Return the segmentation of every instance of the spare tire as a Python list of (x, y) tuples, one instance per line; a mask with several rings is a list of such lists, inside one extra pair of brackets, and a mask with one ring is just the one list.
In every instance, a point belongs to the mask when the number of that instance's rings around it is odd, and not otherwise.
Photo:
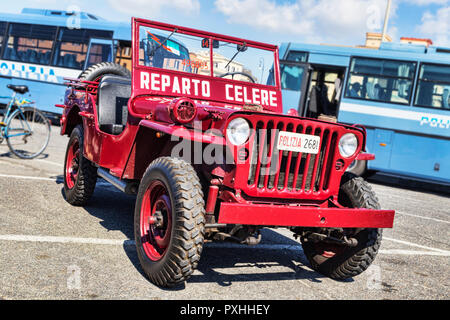
[(131, 72), (124, 67), (118, 64), (110, 62), (103, 62), (98, 64), (93, 65), (88, 68), (81, 73), (78, 78), (81, 80), (92, 81), (99, 81), (102, 76), (107, 75), (114, 75), (123, 76), (131, 79)]

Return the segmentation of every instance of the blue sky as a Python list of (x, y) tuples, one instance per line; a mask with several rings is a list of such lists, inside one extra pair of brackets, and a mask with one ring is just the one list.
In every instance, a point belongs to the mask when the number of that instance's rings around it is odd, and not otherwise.
[[(24, 7), (59, 9), (75, 8), (98, 15), (106, 19), (116, 21), (128, 21), (133, 16), (161, 21), (276, 44), (287, 41), (349, 45), (363, 44), (366, 31), (381, 32), (387, 0), (183, 0), (73, 0), (69, 1), (53, 0), (18, 0), (1, 9), (4, 12), (18, 13)], [(450, 0), (393, 0), (388, 32), (396, 42), (403, 36), (410, 37), (431, 38), (435, 45), (450, 47)]]

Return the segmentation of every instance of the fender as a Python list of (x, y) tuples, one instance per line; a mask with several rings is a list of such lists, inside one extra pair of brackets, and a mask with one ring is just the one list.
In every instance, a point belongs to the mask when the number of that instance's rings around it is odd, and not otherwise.
[[(122, 179), (140, 179), (144, 173), (149, 164), (155, 159), (162, 156), (169, 156), (174, 145), (178, 143), (181, 139), (186, 139), (193, 142), (199, 142), (207, 144), (214, 144), (225, 145), (225, 138), (196, 132), (181, 125), (169, 125), (155, 122), (148, 120), (140, 120), (138, 127), (130, 152), (128, 154), (127, 160), (120, 177)], [(174, 139), (171, 137), (178, 137), (178, 139)], [(148, 145), (152, 145), (149, 150)], [(146, 145), (148, 147), (140, 147)]]
[(143, 120), (139, 122), (139, 126), (149, 128), (154, 130), (171, 136), (175, 136), (183, 139), (187, 139), (194, 142), (200, 142), (209, 144), (213, 144), (226, 145), (226, 141), (224, 137), (215, 136), (211, 134), (206, 133), (196, 132), (192, 129), (189, 129), (181, 125), (167, 125), (155, 122), (148, 120)]
[(82, 123), (82, 119), (80, 115), (79, 114), (80, 110), (79, 106), (74, 104), (73, 106), (67, 107), (63, 110), (63, 114), (60, 121), (60, 125), (61, 127), (60, 132), (61, 136), (66, 134), (70, 136), (71, 133), (77, 124), (81, 124)]

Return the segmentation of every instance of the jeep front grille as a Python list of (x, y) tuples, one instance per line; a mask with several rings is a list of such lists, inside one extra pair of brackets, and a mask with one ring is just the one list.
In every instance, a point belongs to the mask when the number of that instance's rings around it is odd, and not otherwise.
[[(302, 195), (314, 195), (316, 199), (329, 197), (330, 177), (334, 168), (336, 147), (341, 128), (336, 126), (321, 122), (309, 120), (263, 117), (253, 121), (250, 117), (248, 119), (256, 130), (253, 138), (250, 142), (250, 155), (246, 185), (241, 189), (250, 196), (290, 198), (302, 198)], [(280, 151), (276, 148), (279, 131), (284, 131), (320, 136), (320, 148), (317, 154), (302, 153), (290, 151)]]

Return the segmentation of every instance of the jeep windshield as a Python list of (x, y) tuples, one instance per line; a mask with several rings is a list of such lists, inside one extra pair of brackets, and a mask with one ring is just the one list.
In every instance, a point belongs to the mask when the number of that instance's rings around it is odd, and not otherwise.
[(188, 72), (192, 72), (191, 67), (182, 62), (189, 60), (189, 50), (179, 42), (170, 39), (170, 36), (166, 37), (162, 36), (158, 33), (147, 30), (142, 35), (143, 37), (140, 42), (140, 64), (151, 67), (161, 68)]
[[(140, 65), (201, 75), (273, 86), (273, 78), (270, 71), (274, 64), (274, 51), (257, 48), (243, 41), (223, 41), (209, 37), (194, 36), (179, 32), (176, 28), (168, 30), (157, 29), (145, 26), (139, 26), (139, 61)], [(211, 51), (213, 56), (211, 60)]]

